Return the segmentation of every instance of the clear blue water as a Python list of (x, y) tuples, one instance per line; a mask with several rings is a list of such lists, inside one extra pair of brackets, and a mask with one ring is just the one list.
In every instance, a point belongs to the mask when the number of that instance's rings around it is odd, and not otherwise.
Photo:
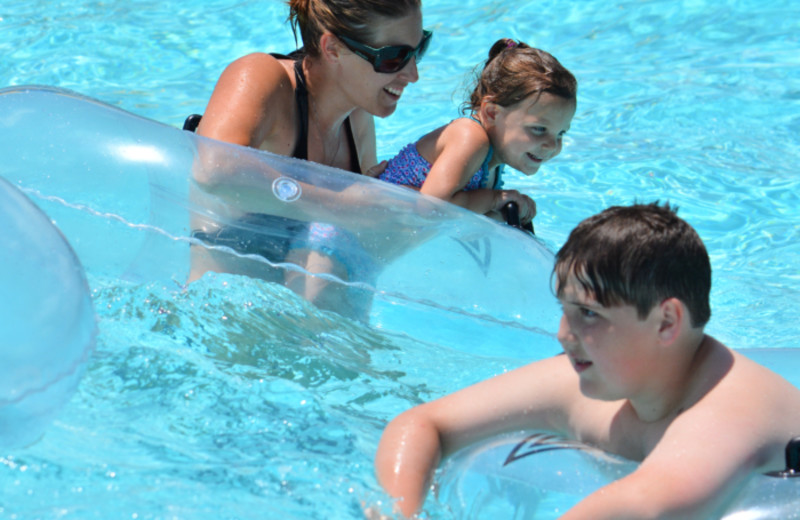
[[(0, 518), (130, 518), (137, 519), (262, 518), (359, 518), (361, 505), (383, 499), (372, 473), (372, 456), (385, 421), (410, 406), (544, 355), (523, 349), (516, 358), (488, 358), (394, 337), (321, 313), (266, 284), (238, 285), (222, 277), (168, 298), (146, 286), (96, 284), (93, 289), (100, 322), (100, 343), (78, 392), (40, 442), (0, 456)], [(556, 2), (441, 0), (424, 6), (425, 25), (436, 30), (433, 46), (420, 67), (421, 81), (407, 90), (395, 116), (378, 122), (379, 156), (387, 157), (431, 126), (454, 118), (470, 72), (497, 38), (511, 36), (551, 51), (580, 79), (579, 107), (562, 155), (530, 179), (511, 173), (506, 184), (530, 193), (538, 202), (537, 232), (556, 250), (577, 222), (609, 205), (660, 199), (675, 202), (707, 243), (714, 271), (710, 332), (735, 348), (796, 348), (798, 326), (794, 310), (800, 301), (800, 107), (800, 6), (790, 1), (688, 1)], [(5, 0), (0, 7), (0, 85), (43, 84), (69, 88), (149, 118), (179, 126), (187, 113), (202, 111), (222, 68), (238, 56), (257, 50), (285, 51), (294, 48), (283, 3), (276, 1), (189, 0), (182, 2), (131, 0), (124, 2)], [(445, 509), (430, 500), (428, 515), (447, 519)], [(253, 301), (253, 306), (233, 305), (231, 301)]]

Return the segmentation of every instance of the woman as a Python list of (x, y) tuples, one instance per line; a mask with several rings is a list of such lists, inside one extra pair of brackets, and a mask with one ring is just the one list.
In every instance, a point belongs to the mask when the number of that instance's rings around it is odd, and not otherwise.
[[(393, 113), (407, 84), (418, 81), (417, 61), (424, 55), (432, 34), (423, 30), (420, 0), (289, 0), (290, 20), (295, 30), (300, 30), (304, 47), (289, 56), (254, 53), (238, 59), (228, 66), (219, 79), (197, 130), (202, 136), (304, 159), (358, 173), (365, 173), (377, 163), (374, 116), (387, 117)], [(335, 255), (337, 239), (354, 240), (334, 228), (311, 224), (307, 229), (307, 240), (295, 241), (285, 260), (304, 267), (307, 271), (330, 273), (344, 280), (349, 279), (348, 266)], [(335, 287), (323, 280), (290, 272), (286, 280), (286, 285), (323, 308), (337, 308), (342, 296)], [(242, 272), (242, 261), (231, 257), (225, 259), (207, 250), (194, 252), (191, 280), (208, 271)], [(211, 241), (207, 233), (199, 238)], [(325, 247), (318, 246), (324, 239)]]

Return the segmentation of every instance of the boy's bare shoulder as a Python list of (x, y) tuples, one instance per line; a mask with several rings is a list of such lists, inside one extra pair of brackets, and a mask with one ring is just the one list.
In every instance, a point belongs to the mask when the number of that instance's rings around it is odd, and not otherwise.
[(670, 426), (671, 432), (695, 436), (699, 431), (707, 432), (704, 436), (713, 442), (730, 444), (730, 449), (738, 449), (744, 453), (749, 452), (757, 458), (756, 466), (764, 471), (783, 468), (783, 448), (790, 439), (800, 434), (800, 391), (783, 377), (734, 350), (728, 348), (712, 338), (715, 347), (693, 381), (702, 382), (696, 389), (699, 393), (695, 394)]

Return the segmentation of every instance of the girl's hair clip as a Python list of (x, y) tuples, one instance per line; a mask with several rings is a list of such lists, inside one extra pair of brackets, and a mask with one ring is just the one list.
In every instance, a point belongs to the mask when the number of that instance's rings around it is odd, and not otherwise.
[(518, 45), (519, 44), (515, 41), (511, 39), (509, 39), (507, 43), (507, 49), (511, 49), (517, 47)]

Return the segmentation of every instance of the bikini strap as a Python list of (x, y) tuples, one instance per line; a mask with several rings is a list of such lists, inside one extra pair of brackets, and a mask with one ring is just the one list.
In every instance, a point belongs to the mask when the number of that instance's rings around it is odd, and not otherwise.
[[(289, 57), (295, 60), (294, 67), (296, 82), (295, 97), (298, 109), (300, 121), (298, 141), (292, 155), (293, 157), (308, 160), (308, 125), (309, 111), (308, 92), (302, 67), (302, 55), (298, 56), (290, 55)], [(356, 144), (349, 116), (344, 122), (344, 126), (350, 152), (350, 170), (354, 173), (361, 173), (360, 163)]]
[(299, 133), (297, 142), (294, 150), (292, 156), (296, 158), (308, 160), (308, 155), (307, 151), (308, 145), (308, 93), (302, 68), (302, 60), (294, 60), (294, 68), (296, 80), (295, 98), (299, 114)]
[[(495, 170), (495, 180), (492, 189), (501, 189), (504, 183), (501, 178), (504, 170), (504, 164), (499, 164)], [(487, 175), (489, 174), (488, 165), (494, 153), (493, 147), (490, 142), (487, 155), (481, 166), (482, 169), (486, 167)], [(467, 118), (483, 126), (481, 121), (472, 114), (470, 114), (464, 118)]]
[(344, 124), (351, 153), (350, 154), (350, 171), (354, 173), (361, 174), (361, 169), (358, 152), (350, 119), (350, 116), (345, 120)]

